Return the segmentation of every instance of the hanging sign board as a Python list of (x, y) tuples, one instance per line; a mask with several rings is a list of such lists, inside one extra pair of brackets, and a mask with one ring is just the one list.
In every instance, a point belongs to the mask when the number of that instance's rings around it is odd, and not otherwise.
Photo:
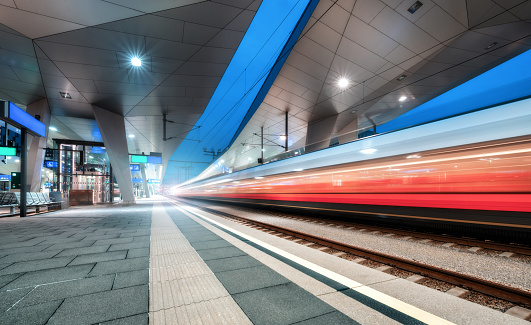
[(0, 119), (4, 120), (5, 122), (14, 126), (18, 128), (23, 128), (27, 129), (28, 133), (34, 136), (39, 136), (46, 137), (46, 125), (35, 118), (14, 104), (9, 102), (0, 101)]

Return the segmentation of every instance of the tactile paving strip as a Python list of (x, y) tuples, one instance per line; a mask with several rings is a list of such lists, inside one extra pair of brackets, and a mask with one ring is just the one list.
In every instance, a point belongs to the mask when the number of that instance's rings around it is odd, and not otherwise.
[(156, 204), (153, 209), (151, 235), (150, 264), (150, 293), (149, 298), (150, 324), (252, 324), (248, 318), (190, 244), (160, 204)]

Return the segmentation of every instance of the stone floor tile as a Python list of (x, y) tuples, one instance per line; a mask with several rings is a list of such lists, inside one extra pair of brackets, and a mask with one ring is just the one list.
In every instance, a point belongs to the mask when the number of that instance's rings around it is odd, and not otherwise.
[(119, 289), (70, 298), (66, 299), (47, 324), (69, 324), (73, 325), (78, 324), (92, 324), (100, 322), (108, 321), (148, 312), (148, 285)]
[(104, 274), (116, 273), (123, 272), (139, 270), (144, 269), (148, 269), (149, 265), (149, 258), (145, 257), (138, 258), (110, 261), (102, 262), (98, 262), (94, 268), (90, 273), (89, 276), (96, 276)]
[(69, 266), (100, 262), (118, 260), (125, 259), (128, 251), (117, 251), (98, 253), (80, 255), (74, 258), (69, 264)]
[(62, 301), (54, 301), (45, 303), (17, 309), (12, 309), (2, 315), (1, 322), (2, 320), (2, 324), (17, 325), (26, 325), (33, 324), (38, 325), (43, 324), (47, 324), (48, 319), (51, 317), (58, 308), (61, 305)]

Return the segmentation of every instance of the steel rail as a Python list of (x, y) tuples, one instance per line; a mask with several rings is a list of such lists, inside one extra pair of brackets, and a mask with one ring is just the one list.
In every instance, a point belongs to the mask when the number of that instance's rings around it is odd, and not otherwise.
[(294, 230), (266, 223), (253, 220), (194, 204), (187, 201), (186, 204), (194, 205), (201, 210), (233, 219), (243, 221), (254, 225), (273, 230), (345, 252), (411, 272), (424, 275), (429, 277), (467, 288), (478, 292), (519, 304), (531, 307), (531, 292), (526, 291), (471, 276), (448, 270), (390, 255), (328, 239), (319, 237)]

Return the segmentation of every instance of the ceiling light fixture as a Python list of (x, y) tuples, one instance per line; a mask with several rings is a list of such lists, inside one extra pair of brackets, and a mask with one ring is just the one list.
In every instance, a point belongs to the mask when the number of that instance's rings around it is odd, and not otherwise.
[(423, 4), (422, 2), (418, 1), (416, 1), (412, 6), (408, 8), (408, 12), (410, 12), (412, 14), (416, 12)]
[(499, 43), (495, 42), (494, 42), (490, 44), (483, 49), (488, 50), (490, 49)]
[(400, 102), (402, 102), (406, 100), (408, 98), (405, 96), (401, 96), (399, 99)]
[(133, 57), (131, 60), (131, 62), (133, 66), (137, 66), (137, 67), (141, 66), (142, 62), (141, 61), (138, 57)]
[(50, 125), (49, 130), (53, 131), (57, 131), (57, 128), (51, 126)]
[(61, 97), (66, 99), (70, 99), (72, 98), (70, 94), (66, 92), (60, 92)]
[(129, 136), (129, 138), (133, 138), (136, 136), (133, 134), (129, 134), (128, 138)]
[(338, 86), (341, 88), (346, 88), (349, 84), (349, 80), (345, 78), (340, 78), (338, 82)]
[(285, 140), (286, 138), (286, 136), (285, 135), (281, 135), (278, 137), (282, 140)]
[(395, 80), (400, 81), (401, 81), (407, 77), (406, 75), (402, 75), (400, 76)]

